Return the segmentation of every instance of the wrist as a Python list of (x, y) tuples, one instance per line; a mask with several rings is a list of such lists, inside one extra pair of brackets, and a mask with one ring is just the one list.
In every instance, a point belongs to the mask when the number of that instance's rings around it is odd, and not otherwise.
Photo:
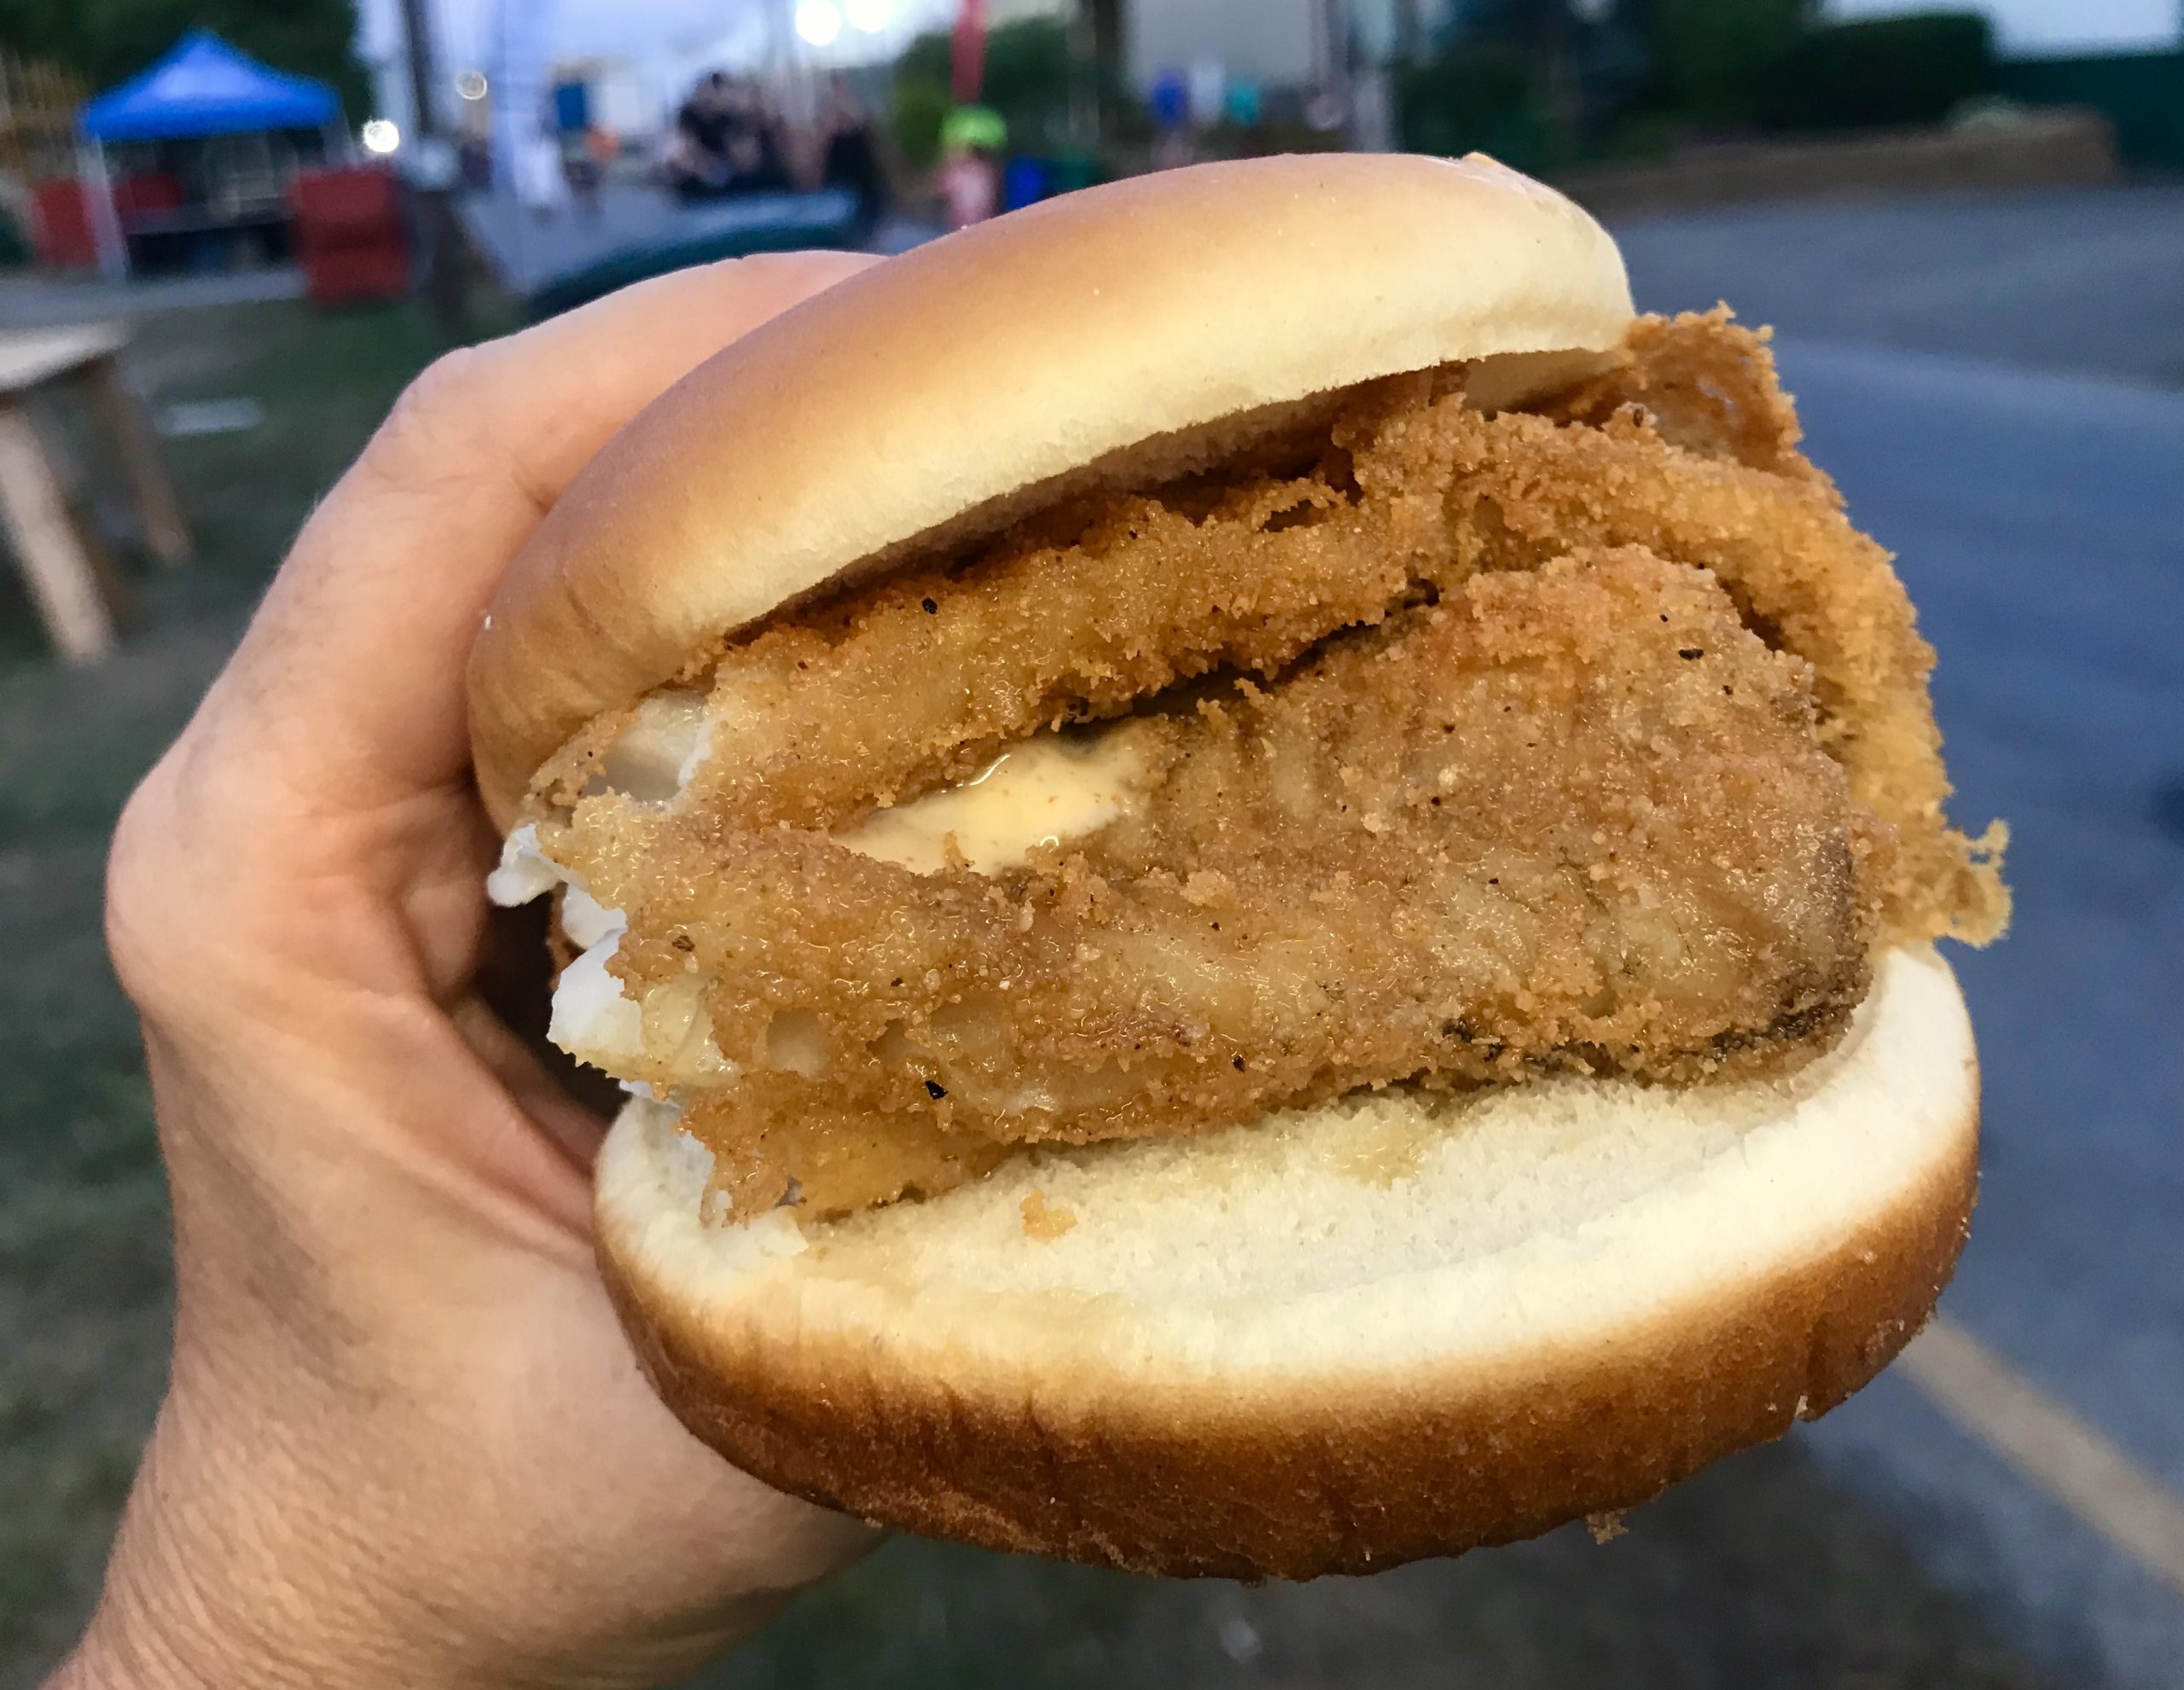
[[(459, 1675), (438, 1673), (429, 1658), (432, 1629), (415, 1615), (405, 1624), (384, 1568), (360, 1553), (361, 1537), (325, 1505), (336, 1475), (306, 1473), (282, 1435), (295, 1407), (228, 1393), (232, 1416), (212, 1421), (189, 1410), (191, 1368), (183, 1361), (145, 1455), (117, 1536), (100, 1603), (80, 1644), (48, 1690), (360, 1690), (456, 1683)], [(256, 1429), (247, 1438), (226, 1435), (229, 1427)]]
[(181, 1583), (143, 1580), (140, 1571), (125, 1580), (110, 1574), (107, 1592), (77, 1648), (49, 1681), (45, 1690), (212, 1690), (215, 1686), (234, 1687), (234, 1690), (282, 1690), (302, 1681), (252, 1652), (235, 1635), (221, 1636), (211, 1614), (188, 1615)]
[(102, 1611), (95, 1619), (73, 1652), (46, 1682), (45, 1690), (209, 1690), (212, 1681), (187, 1667), (153, 1640), (129, 1623)]

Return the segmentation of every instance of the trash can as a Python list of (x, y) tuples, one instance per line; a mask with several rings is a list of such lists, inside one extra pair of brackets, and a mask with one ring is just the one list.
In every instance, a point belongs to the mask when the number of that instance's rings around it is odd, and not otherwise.
[(1049, 171), (1046, 161), (1037, 158), (1020, 156), (1008, 160), (1004, 169), (1002, 210), (1014, 211), (1037, 202), (1048, 195)]
[(388, 299), (406, 295), (411, 286), (411, 253), (398, 185), (390, 171), (360, 166), (299, 172), (291, 188), (296, 247), (310, 299), (321, 304)]

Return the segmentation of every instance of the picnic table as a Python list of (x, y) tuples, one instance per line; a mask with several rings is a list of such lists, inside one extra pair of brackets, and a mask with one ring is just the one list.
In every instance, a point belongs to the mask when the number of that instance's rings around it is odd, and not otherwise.
[(95, 541), (72, 511), (62, 461), (32, 411), (34, 394), (81, 396), (113, 441), (150, 548), (161, 562), (174, 566), (189, 560), (192, 544), (178, 499), (161, 460), (149, 419), (119, 370), (118, 356), (129, 337), (125, 327), (107, 323), (0, 334), (0, 520), (27, 583), (32, 601), (56, 650), (69, 662), (90, 662), (103, 655), (113, 645), (119, 584)]

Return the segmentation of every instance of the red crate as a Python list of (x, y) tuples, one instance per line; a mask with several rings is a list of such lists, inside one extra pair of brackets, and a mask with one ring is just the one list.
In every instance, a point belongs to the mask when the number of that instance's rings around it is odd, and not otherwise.
[(309, 298), (318, 304), (333, 304), (394, 299), (407, 293), (411, 285), (410, 258), (405, 248), (359, 247), (305, 253), (303, 261)]
[(401, 206), (398, 185), (390, 171), (371, 167), (346, 167), (300, 171), (291, 186), (290, 197), (296, 216), (299, 242), (307, 245), (317, 240), (345, 245), (354, 240), (376, 245), (402, 238)]
[[(38, 183), (32, 191), (32, 241), (39, 264), (55, 268), (90, 267), (96, 264), (98, 256), (87, 195), (80, 180), (66, 177)], [(160, 173), (140, 173), (115, 179), (113, 190), (116, 209), (125, 227), (134, 212), (177, 210), (184, 203), (182, 185), (177, 178)]]
[(302, 171), (291, 186), (290, 199), (295, 215), (295, 244), (310, 297), (321, 304), (397, 298), (409, 290), (411, 280), (410, 243), (398, 186), (390, 171), (369, 166)]

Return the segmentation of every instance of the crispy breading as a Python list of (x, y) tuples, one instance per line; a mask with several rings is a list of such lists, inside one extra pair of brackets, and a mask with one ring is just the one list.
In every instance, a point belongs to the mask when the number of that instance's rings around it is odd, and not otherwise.
[[(1449, 600), (1333, 641), (1297, 673), (1217, 690), (1187, 713), (1124, 723), (1154, 778), (1124, 818), (1016, 874), (912, 873), (810, 830), (747, 828), (707, 810), (632, 816), (591, 802), (557, 851), (630, 919), (620, 961), (640, 987), (694, 969), (709, 980), (714, 1036), (742, 1079), (693, 1122), (709, 1138), (754, 1151), (823, 1121), (926, 1144), (925, 1118), (974, 1139), (1074, 1141), (1199, 1130), (1373, 1084), (1478, 1083), (1557, 1066), (1688, 1081), (1836, 1031), (1866, 989), (1876, 832), (1817, 740), (1805, 665), (1764, 646), (1706, 575), (1633, 549), (1472, 578)], [(921, 1167), (921, 1189), (953, 1170)]]
[[(700, 774), (694, 800), (752, 822), (828, 827), (972, 772), (1001, 747), (1042, 727), (1122, 714), (1145, 695), (1217, 669), (1269, 672), (1341, 626), (1379, 619), (1421, 582), (1443, 575), (1451, 552), (1436, 495), (1447, 450), (1419, 420), (1443, 381), (1420, 376), (1385, 384), (1350, 407), (1331, 431), (1292, 450), (1305, 461), (1092, 502), (1021, 526), (975, 558), (898, 575), (767, 629), (723, 653), (711, 678), (713, 716), (733, 725)], [(582, 787), (584, 771), (549, 765), (568, 794)]]
[[(1458, 370), (1374, 383), (1317, 432), (1270, 444), (1222, 473), (1043, 512), (979, 548), (793, 612), (722, 650), (710, 671), (711, 749), (693, 781), (666, 806), (600, 789), (611, 722), (575, 740), (537, 784), (541, 843), (630, 923), (611, 967), (633, 994), (695, 977), (735, 1083), (692, 1095), (686, 1124), (710, 1145), (736, 1214), (792, 1196), (824, 1214), (973, 1179), (1019, 1144), (1197, 1131), (1370, 1085), (1500, 1083), (1560, 1067), (1684, 1082), (1824, 1048), (1862, 996), (1878, 942), (1994, 936), (2007, 918), (1995, 829), (1977, 843), (1949, 828), (1924, 643), (1886, 552), (1850, 525), (1833, 485), (1806, 462), (1763, 340), (1716, 314), (1640, 323), (1614, 369), (1521, 415), (1469, 407)], [(869, 812), (960, 780), (1029, 735), (1104, 719), (1139, 747), (1147, 786), (1120, 820), (1008, 873), (915, 872), (858, 853), (840, 835)], [(680, 1024), (624, 1077), (668, 1083)]]
[(1949, 937), (1984, 944), (2006, 926), (2009, 903), (1995, 862), (2004, 839), (1999, 828), (1977, 842), (1949, 827), (1943, 808), (1949, 788), (1927, 684), (1934, 653), (1917, 631), (1909, 601), (1885, 549), (1850, 526), (1827, 483), (1789, 480), (1726, 459), (1699, 457), (1667, 446), (1642, 418), (1624, 410), (1600, 427), (1561, 425), (1529, 415), (1485, 421), (1461, 412), (1452, 420), (1457, 467), (1449, 487), (1450, 525), (1475, 567), (1528, 568), (1573, 548), (1636, 544), (1712, 571), (1757, 631), (1812, 664), (1822, 741), (1847, 770), (1854, 795), (1897, 832), (1896, 862), (1883, 892), (1889, 934), (1902, 941)]
[(1794, 480), (1823, 482), (1826, 478), (1797, 450), (1803, 433), (1792, 404), (1780, 387), (1767, 332), (1735, 324), (1727, 305), (1707, 312), (1641, 318), (1632, 328), (1613, 367), (1539, 408), (1554, 421), (1602, 426), (1619, 413), (1635, 406), (1668, 443), (1699, 456), (1728, 459)]
[[(725, 723), (692, 801), (750, 822), (831, 828), (973, 772), (1002, 746), (1045, 726), (1120, 714), (1147, 694), (1219, 669), (1269, 675), (1341, 627), (1375, 622), (1423, 590), (1446, 591), (1479, 569), (1526, 568), (1572, 549), (1635, 544), (1714, 571), (1755, 628), (1814, 665), (1824, 737), (1850, 772), (1854, 793), (1899, 833), (1900, 856), (1884, 903), (1893, 938), (1989, 939), (2007, 923), (2007, 897), (1991, 865), (2002, 836), (1972, 841), (1947, 826), (1945, 779), (1926, 682), (1933, 661), (1886, 551), (1850, 525), (1832, 485), (1795, 453), (1795, 420), (1758, 339), (1715, 316), (1641, 322), (1623, 367), (1548, 408), (1577, 419), (1470, 410), (1450, 380), (1418, 376), (1377, 385), (1340, 416), (1310, 467), (1108, 499), (965, 563), (893, 578), (730, 647), (712, 675), (712, 712)], [(581, 790), (588, 768), (572, 753), (541, 778), (564, 799)]]

